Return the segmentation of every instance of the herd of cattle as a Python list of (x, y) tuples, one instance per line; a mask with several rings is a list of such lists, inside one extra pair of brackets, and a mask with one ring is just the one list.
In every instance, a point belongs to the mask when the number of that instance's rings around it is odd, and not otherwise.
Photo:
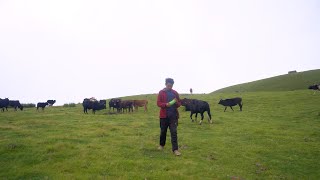
[[(132, 112), (135, 110), (137, 111), (139, 107), (144, 107), (145, 113), (147, 110), (148, 100), (123, 100), (119, 98), (113, 98), (109, 100), (109, 112), (111, 112), (111, 107), (113, 112), (116, 110), (117, 113)], [(197, 120), (198, 113), (200, 113), (201, 117), (200, 125), (204, 118), (204, 113), (207, 112), (208, 116), (208, 121), (212, 124), (212, 119), (210, 111), (210, 107), (208, 102), (201, 100), (185, 98), (181, 100), (181, 105), (184, 106), (186, 111), (190, 111), (190, 120), (194, 121), (192, 117), (194, 113)], [(93, 111), (94, 115), (97, 110), (101, 110), (106, 109), (107, 104), (107, 100), (99, 100), (99, 101), (94, 98), (85, 98), (82, 103), (83, 107), (83, 111), (86, 115), (89, 109)], [(13, 107), (16, 112), (17, 108), (23, 110), (23, 107), (18, 100), (9, 100), (8, 98), (2, 99), (0, 97), (0, 107), (3, 111), (9, 107)], [(242, 110), (242, 98), (234, 98), (230, 99), (221, 100), (217, 103), (225, 106), (225, 111), (229, 106), (233, 110), (233, 106), (239, 105), (241, 112)], [(43, 111), (46, 106), (52, 106), (57, 100), (49, 100), (46, 102), (41, 102), (37, 103), (37, 111), (40, 107)]]
[[(118, 113), (123, 112), (133, 112), (134, 109), (138, 111), (138, 107), (144, 107), (144, 111), (147, 111), (147, 107), (148, 101), (146, 100), (122, 100), (119, 98), (111, 98), (109, 102), (109, 110), (110, 112), (112, 107), (114, 112), (115, 108)], [(88, 114), (87, 110), (90, 109), (88, 110), (92, 109), (92, 112), (95, 113), (95, 111), (99, 110), (106, 109), (106, 100), (99, 100), (99, 101), (94, 98), (85, 98), (83, 101), (82, 106), (83, 104), (84, 113)]]
[[(8, 98), (2, 99), (0, 97), (0, 110), (1, 108), (3, 113), (5, 108), (8, 112), (8, 108), (7, 110), (8, 107), (13, 107), (16, 112), (18, 108), (21, 110), (23, 110), (23, 107), (19, 101), (20, 100), (9, 100)], [(40, 108), (42, 108), (43, 111), (44, 109), (47, 105), (51, 106), (57, 101), (55, 100), (47, 100), (47, 102), (41, 102), (37, 103), (37, 111)]]
[[(192, 117), (194, 113), (196, 120), (199, 112), (201, 116), (200, 125), (204, 118), (204, 113), (207, 112), (209, 122), (212, 123), (212, 120), (209, 103), (203, 100), (191, 99), (185, 98), (181, 100), (181, 105), (184, 106), (186, 111), (190, 111), (190, 118), (192, 122), (194, 121)], [(111, 112), (111, 107), (114, 113), (115, 109), (117, 113), (132, 112), (140, 107), (144, 107), (144, 111), (147, 111), (148, 100), (123, 100), (119, 98), (113, 98), (109, 100), (109, 112)], [(94, 98), (85, 98), (82, 104), (84, 113), (87, 114), (90, 109), (94, 114), (98, 110), (106, 109), (107, 104), (107, 100), (99, 100), (99, 101)], [(9, 100), (8, 98), (2, 99), (0, 97), (0, 110), (1, 108), (3, 113), (5, 109), (8, 111), (7, 107), (13, 107), (16, 112), (18, 108), (23, 111), (23, 107), (18, 100)], [(232, 107), (237, 105), (240, 107), (240, 111), (242, 111), (243, 104), (242, 102), (242, 98), (238, 97), (234, 98), (221, 100), (217, 103), (225, 107), (224, 112), (225, 112), (228, 106), (233, 111)], [(46, 106), (52, 106), (57, 100), (49, 100), (46, 102), (41, 102), (37, 103), (37, 111), (40, 107), (43, 111)], [(316, 90), (320, 90), (320, 84), (316, 84), (308, 87), (308, 89)]]

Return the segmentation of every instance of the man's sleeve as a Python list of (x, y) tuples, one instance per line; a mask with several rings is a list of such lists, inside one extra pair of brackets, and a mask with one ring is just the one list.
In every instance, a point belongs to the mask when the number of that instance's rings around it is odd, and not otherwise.
[(166, 105), (167, 103), (163, 101), (163, 96), (161, 92), (162, 91), (160, 91), (157, 98), (157, 106), (162, 108), (166, 108)]

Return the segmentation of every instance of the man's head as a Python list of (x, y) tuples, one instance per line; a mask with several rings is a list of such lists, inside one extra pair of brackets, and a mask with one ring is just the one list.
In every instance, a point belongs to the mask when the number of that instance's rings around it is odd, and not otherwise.
[(174, 80), (171, 78), (166, 78), (165, 83), (167, 89), (172, 89), (173, 83), (174, 85)]

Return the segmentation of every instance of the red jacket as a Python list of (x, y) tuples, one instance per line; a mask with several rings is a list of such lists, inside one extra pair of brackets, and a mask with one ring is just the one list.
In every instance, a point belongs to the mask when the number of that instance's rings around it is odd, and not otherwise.
[[(160, 107), (160, 116), (158, 117), (162, 118), (166, 118), (167, 116), (166, 111), (166, 107), (167, 109), (166, 104), (168, 103), (167, 100), (167, 95), (165, 91), (165, 89), (161, 90), (160, 89), (157, 99), (157, 106)], [(176, 108), (179, 108), (181, 106), (181, 102), (179, 96), (179, 95), (176, 91), (172, 89), (173, 94), (174, 93), (177, 100), (176, 104)], [(178, 117), (179, 119), (179, 113), (177, 110)]]

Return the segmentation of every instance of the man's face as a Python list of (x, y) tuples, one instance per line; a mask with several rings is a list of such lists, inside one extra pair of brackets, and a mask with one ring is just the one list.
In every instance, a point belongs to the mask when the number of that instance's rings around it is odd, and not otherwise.
[(166, 88), (170, 90), (171, 88), (172, 90), (173, 84), (169, 83), (166, 83)]

